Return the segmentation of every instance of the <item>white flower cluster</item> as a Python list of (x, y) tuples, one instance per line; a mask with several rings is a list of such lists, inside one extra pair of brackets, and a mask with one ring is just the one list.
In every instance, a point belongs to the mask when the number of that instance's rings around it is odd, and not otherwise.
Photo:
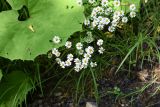
[[(77, 42), (75, 46), (77, 51), (78, 51), (79, 54), (78, 57), (75, 56), (71, 53), (68, 54), (67, 57), (65, 61), (61, 60), (60, 57), (61, 53), (57, 50), (59, 49), (53, 48), (52, 50), (52, 54), (56, 56), (56, 60), (57, 64), (59, 64), (61, 68), (64, 68), (69, 67), (73, 65), (74, 66), (74, 70), (77, 72), (78, 72), (83, 69), (85, 69), (89, 66), (92, 67), (96, 67), (97, 65), (97, 63), (96, 62), (92, 62), (92, 60), (91, 60), (93, 55), (95, 51), (95, 50), (93, 46), (87, 46), (85, 49), (82, 43), (81, 42)], [(103, 45), (103, 41), (104, 40), (101, 39), (97, 40), (97, 45), (99, 48), (98, 50), (99, 54), (103, 54), (105, 50), (102, 46)], [(68, 41), (67, 41), (65, 45), (65, 48), (68, 49), (72, 47), (72, 42)], [(57, 36), (55, 37), (60, 39), (59, 40), (61, 39), (58, 37)], [(78, 58), (79, 57), (81, 58)]]
[[(101, 0), (100, 5), (98, 2), (96, 6), (96, 7), (93, 8), (91, 13), (90, 17), (86, 18), (84, 22), (84, 25), (88, 26), (93, 29), (94, 28), (98, 28), (99, 30), (103, 30), (105, 26), (106, 27), (107, 27), (109, 32), (114, 32), (116, 28), (116, 27), (120, 22), (122, 23), (126, 23), (128, 22), (128, 18), (129, 17), (125, 16), (125, 12), (122, 10), (117, 10), (116, 8), (120, 6), (121, 4), (120, 0), (114, 0), (112, 4), (113, 5), (111, 5), (109, 0)], [(136, 16), (136, 11), (135, 13), (136, 8), (135, 4), (131, 4), (130, 7), (130, 17), (132, 18)], [(97, 1), (93, 0), (88, 0), (88, 3), (91, 4), (95, 3), (96, 4), (95, 2)]]
[(130, 17), (133, 18), (136, 16), (136, 11), (135, 13), (136, 8), (135, 4), (131, 4), (130, 7), (130, 12), (131, 10), (130, 15)]

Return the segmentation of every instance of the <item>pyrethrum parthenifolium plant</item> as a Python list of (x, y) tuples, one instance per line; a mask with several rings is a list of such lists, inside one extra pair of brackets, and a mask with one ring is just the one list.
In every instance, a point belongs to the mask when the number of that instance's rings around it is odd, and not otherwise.
[[(99, 1), (93, 0), (88, 0), (84, 6), (86, 6), (86, 12), (85, 10), (86, 19), (84, 23), (87, 26), (91, 29), (94, 30), (96, 28), (100, 30), (103, 30), (108, 31), (106, 30), (107, 28), (109, 32), (114, 32), (118, 26), (122, 25), (128, 22), (129, 18), (134, 18), (136, 15), (137, 10), (139, 9), (138, 5), (137, 5), (139, 0), (138, 0), (135, 2), (129, 1), (131, 2), (117, 0), (103, 0)], [(82, 5), (82, 0), (78, 0), (78, 3)], [(89, 5), (86, 5), (87, 4)]]
[(14, 71), (10, 73), (3, 76), (3, 78), (0, 83), (0, 107), (18, 107), (18, 105), (22, 105), (21, 104), (26, 98), (26, 96), (31, 89), (33, 88), (33, 83), (32, 85), (31, 79), (28, 75), (21, 71)]
[[(14, 3), (12, 0), (8, 0), (13, 9), (13, 10), (2, 12), (0, 14), (1, 19), (0, 22), (0, 56), (12, 59), (24, 59), (28, 60), (33, 59), (37, 56), (41, 54), (43, 54), (50, 50), (52, 47), (57, 47), (62, 46), (68, 37), (75, 32), (81, 30), (82, 26), (80, 23), (84, 20), (83, 11), (83, 7), (80, 7), (77, 5), (75, 0), (22, 0), (14, 0)], [(25, 21), (18, 21), (18, 16), (17, 9), (19, 9), (24, 5), (28, 7), (30, 18)], [(61, 37), (63, 41), (60, 45), (55, 45), (53, 46), (53, 44), (49, 42), (55, 34)]]
[[(127, 13), (122, 9), (121, 8), (122, 2), (119, 0), (110, 1), (108, 0), (103, 0), (99, 1), (93, 0), (89, 0), (85, 2), (89, 5), (90, 5), (91, 12), (90, 15), (86, 16), (86, 18), (84, 22), (84, 25), (89, 28), (92, 32), (90, 32), (91, 37), (94, 39), (87, 44), (89, 46), (84, 46), (84, 45), (81, 40), (77, 43), (72, 45), (72, 41), (67, 41), (65, 45), (66, 46), (66, 50), (70, 48), (73, 50), (74, 47), (76, 47), (75, 54), (77, 50), (80, 54), (81, 53), (80, 55), (74, 55), (71, 53), (69, 53), (65, 59), (65, 61), (61, 60), (61, 55), (62, 55), (57, 48), (53, 48), (51, 53), (57, 57), (56, 59), (57, 63), (61, 66), (61, 68), (69, 67), (69, 66), (73, 65), (73, 61), (75, 65), (74, 70), (78, 72), (83, 69), (85, 69), (87, 68), (89, 64), (93, 67), (97, 66), (97, 63), (95, 62), (90, 61), (91, 58), (92, 60), (95, 58), (92, 58), (94, 54), (92, 53), (97, 53), (97, 50), (99, 54), (103, 54), (105, 50), (103, 46), (103, 41), (107, 41), (102, 39), (99, 37), (95, 37), (99, 35), (96, 35), (96, 36), (91, 33), (95, 31), (93, 30), (104, 30), (112, 33), (113, 32), (115, 31), (118, 26), (122, 24), (126, 24), (128, 22), (129, 18), (133, 18), (136, 17), (136, 5), (133, 3), (128, 4), (127, 7), (129, 7), (128, 9), (128, 13)], [(53, 41), (56, 45), (57, 44), (61, 42), (60, 37), (56, 36), (54, 36)], [(83, 6), (83, 1), (81, 0), (77, 0), (77, 3), (81, 6)], [(94, 43), (91, 42), (95, 42), (96, 39), (98, 39), (96, 45), (92, 46)], [(127, 15), (129, 12), (129, 16)], [(93, 47), (97, 45), (97, 47)], [(92, 43), (92, 45), (89, 44)], [(97, 49), (94, 48), (99, 48)]]

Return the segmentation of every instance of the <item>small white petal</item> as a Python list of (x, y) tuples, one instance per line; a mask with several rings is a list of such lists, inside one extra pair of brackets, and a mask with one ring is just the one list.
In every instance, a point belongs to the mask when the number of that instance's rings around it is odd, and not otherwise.
[(95, 62), (91, 62), (90, 65), (92, 67), (96, 67), (97, 65), (97, 63)]
[(68, 54), (67, 56), (67, 60), (68, 60), (72, 61), (74, 56), (72, 55), (74, 54)]
[(103, 54), (105, 50), (103, 47), (100, 47), (98, 51), (100, 54)]
[(122, 20), (123, 23), (127, 23), (128, 22), (128, 18), (127, 17), (123, 17)]
[(136, 12), (132, 12), (134, 11), (130, 12), (130, 17), (133, 18), (136, 16)]
[(98, 47), (99, 46), (103, 45), (103, 40), (101, 39), (100, 38), (97, 42)]
[(114, 4), (115, 7), (119, 7), (120, 5), (120, 0), (114, 0), (113, 4)]
[(79, 42), (76, 44), (76, 46), (77, 50), (81, 50), (83, 48), (83, 44)]
[(61, 41), (59, 36), (54, 36), (52, 40), (55, 44), (61, 43), (59, 42)]
[(88, 46), (85, 50), (87, 53), (88, 54), (93, 54), (94, 52), (94, 48), (92, 46)]
[(130, 6), (130, 10), (133, 11), (137, 8), (136, 7), (135, 4), (131, 4)]
[(72, 46), (72, 42), (68, 41), (67, 41), (65, 45), (67, 49), (68, 48), (71, 48)]

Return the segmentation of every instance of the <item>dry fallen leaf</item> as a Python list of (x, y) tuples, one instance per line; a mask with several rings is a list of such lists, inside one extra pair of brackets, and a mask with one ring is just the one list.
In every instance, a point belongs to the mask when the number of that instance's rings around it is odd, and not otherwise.
[(157, 79), (157, 81), (160, 81), (160, 65), (154, 69), (153, 72), (153, 77)]
[(148, 71), (149, 70), (145, 69), (143, 70), (138, 73), (138, 77), (140, 80), (145, 82), (148, 76), (149, 76)]

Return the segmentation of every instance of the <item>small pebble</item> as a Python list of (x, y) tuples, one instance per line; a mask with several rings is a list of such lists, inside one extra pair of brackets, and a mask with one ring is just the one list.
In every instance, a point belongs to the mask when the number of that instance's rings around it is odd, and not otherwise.
[(62, 93), (60, 92), (56, 92), (58, 93), (54, 93), (54, 97), (55, 95), (57, 97), (62, 95)]
[(98, 107), (96, 103), (94, 102), (86, 102), (86, 107)]

